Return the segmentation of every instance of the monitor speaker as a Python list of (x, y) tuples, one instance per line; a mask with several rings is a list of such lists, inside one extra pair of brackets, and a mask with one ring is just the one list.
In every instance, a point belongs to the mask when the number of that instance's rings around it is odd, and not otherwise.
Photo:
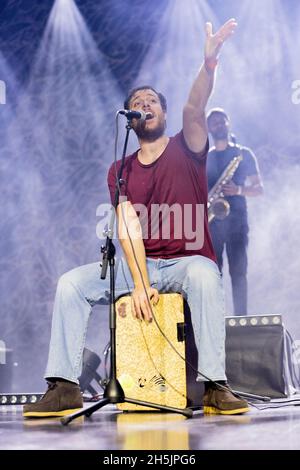
[(287, 396), (287, 388), (285, 378), (285, 364), (286, 360), (285, 355), (285, 331), (280, 315), (256, 315), (241, 317), (237, 316), (231, 317), (226, 317), (226, 373), (229, 384), (233, 389), (248, 393), (268, 396), (272, 398), (281, 398)]
[(7, 348), (5, 342), (2, 340), (0, 340), (0, 392), (8, 393), (12, 390), (13, 370), (14, 366), (13, 361), (13, 353), (12, 349)]

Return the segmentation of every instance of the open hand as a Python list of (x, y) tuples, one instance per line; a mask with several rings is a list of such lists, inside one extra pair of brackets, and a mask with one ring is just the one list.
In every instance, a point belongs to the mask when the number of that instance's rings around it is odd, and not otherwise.
[(214, 35), (211, 22), (206, 23), (206, 32), (205, 55), (205, 61), (213, 61), (217, 60), (220, 51), (223, 44), (234, 32), (236, 28), (237, 24), (236, 19), (232, 18), (226, 22)]

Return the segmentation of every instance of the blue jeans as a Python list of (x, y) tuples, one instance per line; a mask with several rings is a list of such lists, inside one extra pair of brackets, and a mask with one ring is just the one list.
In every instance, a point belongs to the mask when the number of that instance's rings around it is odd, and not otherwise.
[[(147, 268), (151, 286), (155, 288), (160, 292), (180, 292), (187, 301), (189, 305), (198, 354), (198, 370), (213, 380), (225, 380), (225, 322), (224, 299), (221, 277), (217, 266), (211, 259), (198, 255), (169, 259), (153, 259), (147, 258)], [(109, 273), (106, 280), (101, 280), (99, 263), (92, 263), (74, 269), (62, 275), (58, 283), (54, 307), (49, 355), (45, 378), (60, 377), (77, 383), (82, 369), (82, 357), (90, 313), (93, 305), (109, 299)], [(133, 290), (133, 281), (126, 260), (120, 259), (116, 277), (116, 298)], [(204, 380), (199, 374), (198, 380)]]

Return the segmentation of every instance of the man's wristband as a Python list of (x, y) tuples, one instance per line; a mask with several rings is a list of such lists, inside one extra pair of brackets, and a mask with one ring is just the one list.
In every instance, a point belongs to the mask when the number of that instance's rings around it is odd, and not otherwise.
[(242, 187), (243, 186), (239, 185), (237, 191), (237, 195), (242, 195)]
[(218, 64), (218, 60), (216, 59), (205, 59), (205, 67), (208, 72), (211, 72), (215, 70)]

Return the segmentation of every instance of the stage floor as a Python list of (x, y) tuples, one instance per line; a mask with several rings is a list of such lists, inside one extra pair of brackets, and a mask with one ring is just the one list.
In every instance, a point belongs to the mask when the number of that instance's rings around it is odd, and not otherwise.
[(67, 426), (63, 426), (59, 419), (26, 420), (22, 419), (21, 406), (0, 406), (0, 449), (51, 450), (84, 450), (201, 450), (230, 449), (300, 449), (300, 406), (285, 405), (281, 408), (259, 410), (252, 408), (249, 413), (239, 416), (204, 416), (202, 411), (195, 411), (193, 419), (187, 419), (181, 415), (146, 412), (142, 413), (121, 413), (113, 405), (109, 405), (93, 414), (90, 418), (79, 418)]

